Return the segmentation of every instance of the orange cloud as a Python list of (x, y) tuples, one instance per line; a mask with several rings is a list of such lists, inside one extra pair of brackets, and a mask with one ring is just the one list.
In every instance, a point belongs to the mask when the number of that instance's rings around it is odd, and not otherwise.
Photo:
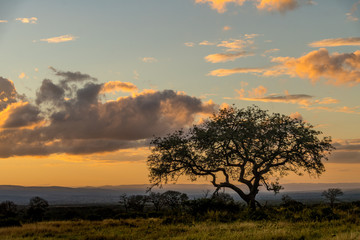
[(260, 0), (260, 1), (256, 6), (259, 10), (263, 10), (267, 11), (272, 12), (276, 11), (283, 12), (297, 8), (299, 5), (298, 0)]
[(350, 37), (348, 38), (342, 38), (330, 39), (326, 39), (310, 43), (309, 46), (314, 47), (328, 47), (347, 46), (360, 46), (360, 37)]
[(239, 39), (231, 39), (228, 41), (222, 41), (216, 46), (221, 47), (227, 48), (227, 51), (238, 51), (244, 48), (248, 47), (254, 43), (254, 41), (249, 38), (245, 39), (247, 40)]
[(205, 40), (201, 42), (200, 41), (199, 45), (208, 46), (215, 45), (215, 43), (210, 42), (206, 40)]
[(237, 5), (242, 6), (244, 2), (248, 1), (246, 0), (195, 0), (195, 3), (208, 3), (211, 7), (212, 9), (216, 10), (220, 13), (222, 13), (226, 12), (226, 5), (230, 3), (233, 3)]
[(137, 91), (137, 87), (133, 84), (129, 82), (113, 81), (109, 81), (103, 85), (100, 91), (100, 93), (105, 93), (118, 91), (131, 92)]
[(5, 20), (0, 20), (0, 23), (7, 23), (9, 21)]
[(286, 74), (294, 77), (307, 78), (314, 82), (318, 81), (322, 78), (327, 79), (328, 83), (336, 85), (354, 85), (360, 83), (360, 50), (350, 53), (337, 53), (329, 54), (327, 49), (322, 48), (311, 52), (299, 58), (275, 58), (271, 61), (281, 63), (280, 65), (275, 67), (274, 71), (268, 71), (263, 74), (267, 76)]
[(350, 107), (346, 106), (338, 107), (318, 106), (304, 106), (301, 108), (305, 108), (307, 110), (320, 110), (330, 112), (346, 113), (349, 114), (360, 114), (360, 106)]
[(260, 73), (264, 72), (264, 68), (234, 68), (232, 69), (218, 69), (214, 70), (207, 74), (209, 76), (216, 76), (220, 77), (227, 76), (234, 74), (241, 73)]
[(58, 43), (72, 41), (77, 40), (75, 39), (79, 38), (72, 35), (68, 34), (69, 35), (64, 35), (56, 37), (49, 38), (45, 39), (40, 39), (40, 41), (42, 41), (50, 43)]
[(229, 26), (224, 26), (223, 29), (223, 31), (226, 31), (231, 30), (231, 27)]
[(334, 104), (339, 103), (339, 100), (331, 98), (332, 97), (327, 97), (325, 98), (324, 98), (320, 100), (316, 100), (316, 103), (319, 104), (327, 105), (328, 104)]
[(34, 128), (35, 126), (44, 125), (43, 119), (39, 116), (40, 112), (35, 106), (31, 105), (27, 102), (15, 102), (10, 104), (4, 109), (0, 113), (0, 126), (3, 128), (21, 128), (19, 129), (27, 128)]
[(213, 54), (209, 55), (204, 58), (207, 62), (215, 63), (224, 62), (233, 61), (237, 59), (243, 57), (252, 56), (255, 54), (250, 52), (240, 51), (242, 52), (232, 53), (221, 53)]
[(27, 75), (23, 72), (21, 73), (20, 73), (18, 77), (21, 79), (25, 78), (26, 76)]
[(32, 17), (30, 18), (16, 18), (15, 20), (19, 21), (23, 23), (25, 23), (36, 24), (38, 19), (36, 17)]
[(294, 119), (297, 119), (303, 121), (303, 117), (299, 112), (295, 112), (295, 113), (290, 114), (290, 117)]
[(299, 58), (285, 57), (276, 57), (271, 60), (279, 64), (269, 68), (245, 68), (223, 69), (217, 69), (212, 71), (207, 75), (220, 77), (240, 73), (262, 73), (263, 76), (271, 76), (288, 75), (291, 77), (299, 77), (305, 79), (309, 79), (313, 82), (319, 81), (321, 79), (326, 79), (329, 84), (338, 85), (347, 85), (352, 86), (360, 83), (360, 49), (352, 53), (337, 53), (329, 54), (328, 49), (321, 48), (321, 49), (313, 51)]
[(250, 99), (251, 98), (260, 98), (264, 96), (267, 92), (267, 88), (261, 85), (259, 86), (260, 87), (254, 88), (250, 91), (248, 91)]
[[(254, 2), (255, 7), (259, 10), (262, 10), (271, 12), (275, 12), (275, 11), (283, 13), (290, 10), (293, 10), (300, 6), (300, 0), (195, 0), (195, 3), (208, 3), (212, 9), (213, 9), (219, 12), (219, 13), (223, 13), (227, 11), (227, 8), (226, 8), (228, 4), (232, 3), (236, 5), (241, 6), (246, 2)], [(315, 3), (310, 0), (306, 0), (306, 4), (313, 4)]]

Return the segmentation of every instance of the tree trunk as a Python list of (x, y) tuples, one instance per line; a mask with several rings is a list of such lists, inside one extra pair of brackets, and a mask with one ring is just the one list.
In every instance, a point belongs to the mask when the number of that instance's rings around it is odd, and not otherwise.
[(231, 189), (237, 193), (240, 197), (242, 199), (246, 202), (251, 211), (255, 211), (257, 202), (255, 199), (256, 195), (257, 195), (258, 191), (256, 188), (252, 188), (252, 190), (249, 194), (245, 194), (241, 189), (234, 185), (229, 183), (221, 183), (216, 186), (218, 189), (222, 187), (230, 188)]

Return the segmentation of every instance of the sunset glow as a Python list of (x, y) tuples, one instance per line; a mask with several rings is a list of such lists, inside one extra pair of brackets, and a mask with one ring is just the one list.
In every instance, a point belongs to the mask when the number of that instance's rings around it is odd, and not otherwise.
[[(0, 185), (51, 186), (92, 186), (138, 184), (149, 184), (146, 160), (151, 151), (149, 144), (153, 136), (160, 136), (201, 123), (221, 107), (234, 105), (240, 109), (254, 104), (271, 112), (278, 112), (310, 123), (325, 136), (331, 136), (335, 149), (325, 164), (326, 172), (319, 178), (292, 175), (286, 176), (282, 183), (343, 183), (360, 182), (360, 54), (359, 1), (307, 0), (208, 0), (162, 1), (137, 0), (131, 1), (0, 1), (0, 133)], [(179, 183), (189, 183), (190, 179), (182, 178)], [(196, 183), (209, 183), (206, 179)]]

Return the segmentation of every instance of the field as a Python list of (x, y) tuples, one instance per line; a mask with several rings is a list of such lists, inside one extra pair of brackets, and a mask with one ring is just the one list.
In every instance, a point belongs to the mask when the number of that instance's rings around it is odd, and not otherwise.
[(285, 222), (258, 221), (254, 222), (250, 221), (237, 221), (230, 223), (222, 223), (209, 221), (184, 224), (166, 224), (163, 220), (154, 218), (152, 219), (138, 219), (116, 220), (90, 221), (56, 221), (25, 224), (21, 227), (0, 228), (0, 239), (5, 240), (13, 240), (18, 239), (31, 240), (54, 239), (89, 240), (132, 239), (225, 239), (229, 240), (234, 239), (259, 240), (270, 239), (295, 239), (317, 239), (356, 240), (360, 239), (360, 226), (354, 223), (345, 222), (337, 220), (322, 222), (299, 222), (295, 223)]

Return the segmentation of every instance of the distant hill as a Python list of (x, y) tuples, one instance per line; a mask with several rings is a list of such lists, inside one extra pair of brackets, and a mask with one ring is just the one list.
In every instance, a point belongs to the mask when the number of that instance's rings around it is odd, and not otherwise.
[[(119, 196), (125, 193), (128, 195), (141, 194), (145, 194), (149, 185), (127, 185), (113, 186), (91, 187), (77, 187), (77, 188), (53, 186), (45, 187), (30, 187), (7, 185), (0, 185), (0, 201), (8, 200), (13, 201), (17, 204), (23, 205), (28, 204), (30, 197), (39, 196), (47, 200), (51, 205), (60, 204), (116, 204), (119, 200)], [(320, 202), (324, 200), (321, 195), (322, 191), (331, 188), (341, 188), (344, 192), (344, 196), (340, 199), (343, 201), (360, 201), (360, 183), (327, 183), (309, 184), (296, 183), (292, 184), (284, 184), (284, 190), (277, 195), (263, 190), (262, 188), (257, 199), (261, 202), (275, 203), (280, 201), (282, 195), (286, 194), (296, 200), (304, 202)], [(190, 198), (197, 198), (205, 196), (206, 193), (210, 194), (215, 190), (213, 186), (209, 184), (173, 184), (166, 185), (161, 189), (157, 188), (152, 190), (158, 192), (163, 192), (167, 190), (173, 190), (187, 193)], [(239, 197), (230, 190), (224, 190), (231, 194), (237, 201)]]

